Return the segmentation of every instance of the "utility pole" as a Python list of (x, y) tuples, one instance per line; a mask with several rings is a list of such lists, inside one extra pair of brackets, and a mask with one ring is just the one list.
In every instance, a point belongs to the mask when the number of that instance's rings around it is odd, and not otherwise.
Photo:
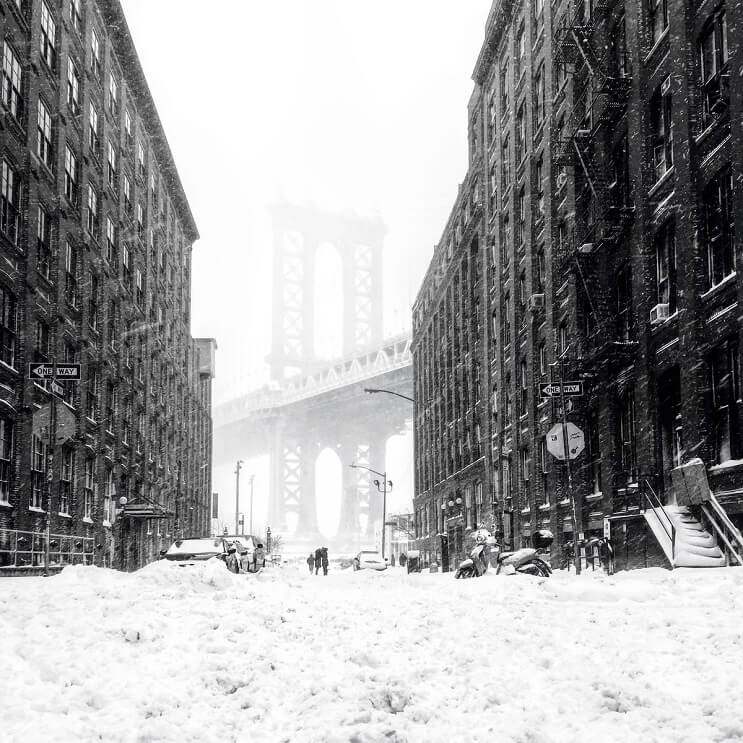
[(239, 535), (239, 507), (240, 491), (239, 487), (240, 479), (240, 471), (244, 460), (237, 460), (235, 473), (236, 475), (236, 490), (235, 513), (235, 536)]
[(576, 507), (572, 478), (572, 470), (569, 452), (565, 397), (564, 390), (564, 371), (563, 367), (564, 357), (564, 349), (563, 352), (559, 357), (559, 374), (561, 417), (562, 434), (564, 458), (566, 469), (568, 485), (568, 493), (571, 509), (571, 520), (573, 532), (573, 544), (574, 562), (577, 576), (581, 573), (581, 561), (578, 546), (579, 537)]

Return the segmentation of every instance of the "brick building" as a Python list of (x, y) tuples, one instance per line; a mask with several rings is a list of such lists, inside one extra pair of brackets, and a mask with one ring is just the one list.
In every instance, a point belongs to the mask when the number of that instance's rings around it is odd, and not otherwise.
[[(38, 566), (42, 561), (47, 527), (52, 563), (80, 562), (133, 569), (151, 560), (179, 533), (206, 534), (211, 486), (211, 380), (214, 369), (214, 340), (192, 338), (189, 331), (191, 250), (198, 233), (118, 0), (11, 0), (0, 11), (0, 33), (3, 53), (0, 128), (0, 337), (0, 566)], [(82, 381), (36, 382), (26, 378), (29, 363), (80, 363)]]
[[(563, 379), (582, 380), (586, 394), (566, 403), (566, 416), (585, 432), (585, 450), (571, 465), (578, 531), (589, 537), (601, 535), (608, 518), (618, 567), (664, 563), (664, 557), (640, 513), (644, 497), (674, 503), (670, 470), (696, 456), (704, 460), (711, 489), (739, 528), (743, 511), (743, 420), (740, 349), (743, 300), (739, 243), (742, 190), (740, 183), (743, 91), (735, 61), (740, 55), (741, 10), (719, 2), (627, 4), (620, 2), (494, 2), (474, 74), (475, 91), (470, 109), (470, 172), (483, 176), (484, 189), (477, 249), (479, 283), (466, 283), (460, 296), (475, 291), (487, 314), (485, 349), (477, 360), (456, 355), (463, 378), (487, 384), (487, 405), (490, 493), (506, 544), (525, 545), (536, 528), (549, 527), (557, 536), (552, 562), (561, 560), (562, 546), (574, 542), (566, 466), (547, 453), (545, 434), (562, 417), (559, 401), (539, 397), (539, 383)], [(415, 380), (432, 373), (420, 349), (433, 312), (426, 308), (442, 253), (439, 245), (414, 308)], [(426, 442), (438, 434), (424, 415), (416, 418), (416, 501), (422, 509), (429, 495), (422, 466)], [(446, 367), (438, 385), (460, 384)], [(440, 338), (455, 329), (445, 323)]]

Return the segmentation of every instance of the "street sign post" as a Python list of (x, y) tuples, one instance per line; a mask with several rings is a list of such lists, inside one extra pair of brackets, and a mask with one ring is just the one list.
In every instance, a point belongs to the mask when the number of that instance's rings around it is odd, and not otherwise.
[[(585, 448), (585, 439), (583, 431), (571, 422), (566, 422), (565, 424), (559, 423), (553, 426), (547, 434), (546, 437), (548, 451), (559, 460), (565, 461), (567, 451), (567, 456), (572, 460), (576, 458)], [(567, 436), (567, 447), (565, 440), (564, 436)]]
[(568, 381), (560, 383), (540, 383), (540, 396), (542, 397), (583, 396), (583, 382), (579, 380), (574, 381)]

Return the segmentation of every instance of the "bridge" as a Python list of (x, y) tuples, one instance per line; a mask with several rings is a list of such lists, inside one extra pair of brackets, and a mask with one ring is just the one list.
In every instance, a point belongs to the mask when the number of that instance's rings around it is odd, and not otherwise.
[[(412, 397), (411, 334), (382, 338), (381, 248), (384, 231), (379, 222), (347, 214), (327, 214), (311, 208), (282, 204), (274, 209), (274, 254), (272, 324), (271, 381), (258, 390), (251, 390), (213, 409), (215, 464), (233, 462), (240, 458), (268, 454), (270, 463), (269, 523), (273, 529), (314, 545), (320, 540), (338, 550), (348, 551), (371, 542), (382, 526), (382, 500), (366, 471), (345, 466), (352, 463), (384, 472), (386, 439), (409, 429), (413, 413), (413, 404), (393, 395), (366, 395), (364, 388), (382, 388)], [(331, 242), (341, 259), (343, 282), (343, 355), (331, 361), (319, 360), (314, 352), (313, 323), (315, 284), (314, 258), (320, 242)], [(335, 452), (343, 465), (341, 509), (337, 539), (319, 536), (317, 514), (318, 500), (323, 495), (315, 492), (315, 465), (321, 452), (328, 448)]]

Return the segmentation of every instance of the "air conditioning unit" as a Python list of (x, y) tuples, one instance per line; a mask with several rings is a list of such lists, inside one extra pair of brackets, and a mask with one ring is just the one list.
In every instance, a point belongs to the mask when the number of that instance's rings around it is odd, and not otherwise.
[(542, 293), (536, 293), (531, 295), (530, 296), (528, 302), (528, 310), (533, 311), (543, 309), (545, 305), (545, 295)]
[(594, 249), (594, 243), (590, 242), (586, 242), (578, 246), (578, 252), (582, 253), (587, 255), (592, 253)]
[(653, 326), (657, 325), (669, 318), (669, 303), (659, 303), (652, 308), (650, 314), (650, 321)]

